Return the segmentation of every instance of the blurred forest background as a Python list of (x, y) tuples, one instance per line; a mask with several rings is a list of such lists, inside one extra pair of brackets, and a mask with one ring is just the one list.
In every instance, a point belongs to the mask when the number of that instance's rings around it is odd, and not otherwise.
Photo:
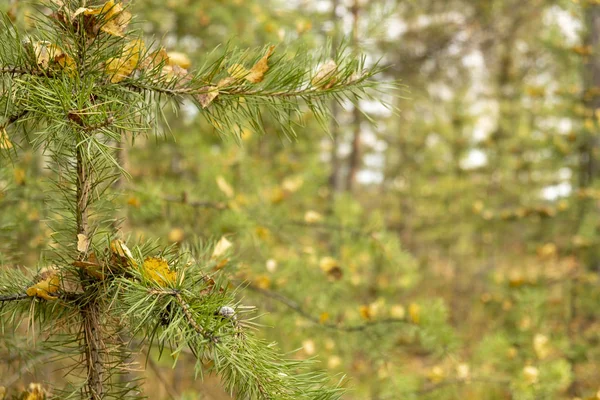
[[(139, 0), (131, 4), (142, 29), (195, 66), (215, 46), (253, 47), (280, 43), (317, 49), (333, 42), (333, 51), (341, 46), (387, 68), (379, 79), (401, 81), (401, 92), (380, 94), (398, 112), (364, 101), (362, 112), (344, 104), (333, 104), (328, 136), (315, 118), (308, 115), (296, 138), (286, 137), (265, 119), (266, 136), (245, 130), (237, 140), (220, 138), (198, 112), (184, 103), (178, 113), (170, 113), (164, 135), (136, 139), (135, 149), (124, 143), (121, 157), (132, 177), (121, 182), (122, 232), (132, 240), (159, 239), (161, 243), (181, 245), (225, 236), (233, 245), (235, 259), (221, 269), (238, 284), (244, 284), (242, 303), (259, 307), (262, 334), (299, 358), (314, 358), (337, 380), (345, 373), (349, 399), (600, 399), (600, 253), (600, 181), (600, 3), (596, 0), (293, 0)], [(42, 198), (44, 156), (23, 148), (24, 156), (13, 168), (0, 169), (0, 248), (5, 264), (34, 266), (50, 240)], [(142, 372), (132, 371), (131, 376), (145, 376), (150, 399), (228, 399), (213, 377), (196, 382), (184, 356), (173, 369), (171, 359), (139, 356)], [(28, 363), (0, 349), (3, 366), (0, 385), (61, 380), (66, 371), (53, 371), (43, 364), (43, 355)], [(32, 5), (20, 0), (1, 0), (0, 7), (20, 26), (28, 25)]]

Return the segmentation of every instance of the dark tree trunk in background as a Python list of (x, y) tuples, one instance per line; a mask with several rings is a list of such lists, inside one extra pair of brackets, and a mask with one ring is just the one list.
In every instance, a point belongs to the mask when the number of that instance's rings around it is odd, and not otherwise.
[[(356, 106), (353, 111), (354, 127), (353, 137), (351, 145), (351, 152), (349, 156), (348, 167), (348, 171), (346, 185), (346, 189), (348, 192), (352, 192), (354, 188), (356, 180), (356, 176), (361, 166), (361, 130), (360, 123), (361, 125), (360, 111)], [(355, 0), (351, 10), (353, 17), (353, 22), (352, 43), (355, 51), (358, 51), (358, 39), (359, 17), (360, 10), (359, 5), (359, 1)]]

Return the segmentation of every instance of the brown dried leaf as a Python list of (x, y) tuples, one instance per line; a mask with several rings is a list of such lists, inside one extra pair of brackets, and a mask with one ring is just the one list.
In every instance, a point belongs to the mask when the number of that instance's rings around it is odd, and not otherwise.
[(121, 265), (137, 267), (137, 263), (134, 258), (130, 250), (123, 241), (119, 239), (116, 239), (110, 242), (110, 248), (113, 255), (116, 259), (117, 263)]
[(78, 234), (77, 236), (78, 240), (77, 245), (77, 250), (82, 253), (88, 252), (87, 251), (89, 247), (89, 241), (88, 237), (84, 234)]
[(335, 73), (337, 72), (337, 65), (334, 60), (329, 60), (320, 66), (317, 72), (313, 78), (312, 77), (311, 84), (315, 87), (321, 89), (328, 89), (332, 87), (337, 81), (335, 77)]
[(134, 71), (137, 66), (141, 55), (145, 49), (145, 45), (141, 40), (137, 39), (126, 44), (123, 50), (121, 58), (112, 58), (107, 61), (105, 68), (106, 73), (111, 76), (111, 82), (116, 83), (120, 82), (129, 76)]
[(99, 30), (114, 36), (123, 37), (126, 29), (131, 19), (131, 13), (124, 10), (122, 5), (114, 2), (114, 0), (108, 0), (102, 7), (93, 9), (85, 8), (78, 8), (73, 15), (73, 18), (81, 14), (94, 18), (91, 24), (91, 32), (97, 34)]
[(228, 71), (231, 76), (232, 77), (239, 80), (245, 79), (252, 83), (257, 83), (261, 82), (264, 78), (265, 73), (269, 70), (268, 61), (269, 58), (273, 53), (275, 46), (273, 45), (268, 48), (268, 49), (265, 55), (249, 70), (239, 64), (234, 64), (228, 68)]
[(203, 108), (207, 108), (214, 100), (218, 96), (219, 92), (217, 86), (205, 86), (200, 89), (201, 93), (195, 94), (194, 97), (200, 104)]

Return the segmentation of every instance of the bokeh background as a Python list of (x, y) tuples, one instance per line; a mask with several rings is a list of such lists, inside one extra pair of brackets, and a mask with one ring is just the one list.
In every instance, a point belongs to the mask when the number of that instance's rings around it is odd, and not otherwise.
[[(381, 90), (380, 102), (364, 101), (359, 111), (350, 104), (331, 104), (332, 117), (327, 131), (307, 112), (297, 138), (287, 138), (265, 119), (266, 135), (246, 130), (240, 140), (219, 137), (197, 111), (183, 102), (178, 112), (166, 110), (169, 123), (159, 135), (136, 138), (135, 146), (124, 142), (120, 156), (131, 176), (119, 182), (123, 195), (117, 199), (122, 233), (133, 241), (149, 239), (178, 246), (226, 237), (233, 245), (235, 257), (219, 272), (247, 287), (240, 292), (240, 302), (260, 308), (260, 335), (275, 341), (295, 358), (316, 358), (315, 368), (328, 369), (334, 382), (345, 376), (349, 399), (600, 399), (599, 238), (600, 16), (600, 2), (593, 0), (286, 0), (138, 0), (131, 4), (138, 28), (197, 65), (217, 46), (259, 47), (270, 44), (290, 53), (299, 47), (319, 49), (333, 42), (332, 58), (340, 48), (386, 67), (379, 79), (401, 83), (395, 91)], [(44, 187), (44, 155), (25, 148), (14, 169), (0, 169), (0, 250), (8, 264), (34, 267), (51, 240), (40, 193)], [(150, 352), (129, 377), (147, 377), (146, 392), (151, 399), (228, 399), (214, 377), (195, 382), (190, 359), (183, 354), (178, 363)], [(0, 385), (27, 384), (33, 381), (61, 381), (65, 373), (44, 365), (43, 356), (26, 363), (1, 349)], [(18, 0), (0, 0), (0, 8), (23, 27), (31, 23), (32, 4)]]

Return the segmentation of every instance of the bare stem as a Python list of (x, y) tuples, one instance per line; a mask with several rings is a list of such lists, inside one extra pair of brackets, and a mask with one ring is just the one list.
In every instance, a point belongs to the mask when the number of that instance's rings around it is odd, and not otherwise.
[[(96, 299), (97, 293), (93, 287), (87, 286), (85, 289), (88, 300), (81, 308), (82, 326), (84, 342), (85, 358), (87, 370), (87, 383), (88, 393), (91, 400), (95, 400), (102, 399), (104, 394), (103, 381), (104, 366), (102, 361), (103, 347), (101, 338), (100, 315), (100, 307)], [(88, 218), (88, 208), (90, 203), (91, 183), (90, 169), (88, 163), (85, 159), (81, 148), (76, 147), (77, 174), (76, 203), (77, 234), (82, 234), (89, 238), (90, 232)], [(78, 257), (78, 261), (83, 261), (85, 257), (85, 253), (80, 253)]]

